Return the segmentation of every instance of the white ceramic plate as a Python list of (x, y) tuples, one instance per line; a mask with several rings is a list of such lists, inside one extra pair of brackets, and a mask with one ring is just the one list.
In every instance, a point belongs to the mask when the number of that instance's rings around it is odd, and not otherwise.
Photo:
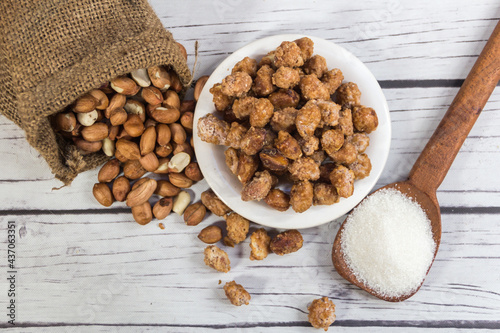
[[(235, 212), (256, 223), (271, 227), (288, 229), (314, 227), (336, 219), (347, 213), (363, 199), (371, 190), (381, 175), (389, 153), (391, 136), (391, 128), (389, 110), (385, 97), (376, 79), (364, 64), (352, 54), (343, 48), (333, 43), (320, 38), (308, 36), (290, 34), (292, 35), (278, 35), (260, 39), (241, 48), (225, 59), (212, 74), (206, 83), (197, 103), (194, 118), (194, 128), (193, 132), (195, 151), (200, 168), (208, 184), (221, 199)], [(230, 73), (233, 66), (239, 61), (247, 56), (258, 60), (263, 56), (280, 45), (282, 41), (292, 41), (303, 37), (310, 37), (314, 43), (314, 53), (326, 58), (328, 69), (337, 68), (341, 69), (345, 77), (344, 82), (351, 81), (356, 83), (362, 93), (361, 103), (375, 109), (378, 115), (379, 123), (378, 129), (370, 134), (370, 144), (366, 152), (371, 160), (372, 169), (370, 174), (367, 178), (355, 181), (353, 195), (348, 198), (341, 198), (339, 202), (330, 206), (313, 206), (304, 213), (296, 213), (291, 208), (284, 213), (273, 209), (263, 202), (245, 202), (241, 200), (242, 185), (226, 166), (224, 152), (227, 147), (223, 146), (218, 146), (201, 141), (198, 136), (196, 126), (199, 118), (209, 113), (216, 112), (209, 89), (216, 83), (220, 82)]]

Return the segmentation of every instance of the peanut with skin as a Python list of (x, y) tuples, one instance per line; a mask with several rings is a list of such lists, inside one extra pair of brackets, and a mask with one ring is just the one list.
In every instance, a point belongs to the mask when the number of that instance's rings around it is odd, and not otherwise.
[(197, 182), (197, 181), (201, 181), (204, 177), (200, 170), (197, 162), (190, 162), (192, 163), (188, 164), (184, 170), (184, 174), (190, 179)]
[(201, 76), (197, 81), (194, 90), (194, 97), (195, 101), (198, 101), (200, 95), (206, 83), (209, 78), (209, 76)]
[(95, 183), (93, 189), (93, 194), (96, 200), (102, 205), (106, 207), (107, 207), (111, 206), (114, 200), (112, 193), (110, 189), (107, 184), (101, 183)]
[(148, 154), (154, 151), (157, 137), (156, 130), (154, 126), (150, 126), (152, 127), (147, 127), (141, 137), (140, 142), (140, 152), (143, 156)]
[(170, 173), (169, 176), (169, 181), (174, 185), (180, 188), (188, 188), (192, 186), (194, 182), (183, 174), (179, 173)]
[(199, 239), (203, 242), (207, 244), (212, 244), (216, 243), (222, 239), (222, 229), (217, 226), (213, 225), (205, 228), (201, 230), (198, 236)]
[(76, 118), (73, 112), (68, 112), (66, 113), (58, 113), (55, 117), (55, 121), (54, 119), (56, 129), (66, 132), (72, 132), (75, 128), (77, 124), (76, 122)]
[(124, 202), (131, 188), (130, 187), (130, 181), (124, 176), (120, 176), (115, 179), (113, 183), (112, 190), (113, 195), (117, 201)]
[(153, 216), (152, 214), (151, 205), (147, 201), (131, 208), (132, 214), (136, 222), (141, 225), (145, 225), (151, 222)]
[(117, 177), (120, 171), (120, 162), (116, 159), (112, 159), (103, 165), (98, 174), (98, 181), (101, 183), (108, 183), (110, 182)]
[(161, 220), (167, 217), (170, 213), (173, 207), (173, 199), (170, 197), (165, 197), (161, 199), (154, 205), (153, 209), (153, 213), (155, 217), (159, 220)]
[(165, 197), (173, 197), (177, 195), (181, 192), (181, 189), (176, 186), (165, 180), (158, 180), (157, 183), (157, 187), (155, 191), (155, 194)]
[(163, 106), (174, 108), (179, 110), (180, 108), (180, 103), (181, 105), (180, 99), (178, 95), (175, 91), (171, 90), (167, 90), (164, 95), (164, 100), (162, 103)]
[(195, 226), (199, 224), (204, 218), (206, 214), (206, 209), (204, 205), (200, 202), (191, 205), (186, 208), (184, 212), (184, 219), (185, 223), (189, 226)]

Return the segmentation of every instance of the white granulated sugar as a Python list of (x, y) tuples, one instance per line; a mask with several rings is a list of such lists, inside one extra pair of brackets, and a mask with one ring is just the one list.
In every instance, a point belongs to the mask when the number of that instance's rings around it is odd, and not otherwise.
[(348, 217), (344, 226), (341, 245), (345, 261), (358, 280), (379, 294), (388, 297), (397, 297), (409, 294), (416, 290), (421, 284), (432, 262), (436, 245), (432, 237), (431, 224), (425, 213), (417, 203), (395, 189), (384, 189), (375, 192), (364, 200)]

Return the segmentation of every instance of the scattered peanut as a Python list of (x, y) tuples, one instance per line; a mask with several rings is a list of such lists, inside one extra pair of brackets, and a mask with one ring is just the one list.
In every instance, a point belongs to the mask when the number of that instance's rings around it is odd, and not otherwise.
[(217, 226), (213, 225), (205, 228), (201, 230), (198, 236), (199, 239), (203, 242), (208, 244), (212, 244), (216, 243), (222, 239), (222, 229)]
[(230, 271), (230, 261), (228, 256), (226, 252), (214, 245), (209, 245), (204, 251), (204, 257), (205, 255), (204, 261), (206, 265), (218, 271), (226, 273)]
[(189, 193), (185, 191), (181, 191), (174, 199), (172, 211), (173, 211), (179, 215), (182, 215), (189, 204), (191, 200), (191, 197)]
[(239, 284), (238, 284), (234, 281), (230, 281), (225, 284), (223, 288), (225, 292), (226, 296), (233, 305), (238, 306), (244, 305), (248, 305), (251, 298), (250, 294)]
[(187, 226), (195, 226), (199, 224), (204, 218), (206, 214), (206, 209), (204, 205), (200, 202), (191, 205), (186, 208), (184, 212), (184, 220)]

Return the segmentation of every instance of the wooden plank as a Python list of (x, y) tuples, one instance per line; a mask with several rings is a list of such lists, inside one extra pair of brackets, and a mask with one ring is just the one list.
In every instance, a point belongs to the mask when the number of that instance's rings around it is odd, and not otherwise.
[[(500, 308), (500, 293), (497, 282), (500, 271), (500, 222), (495, 215), (444, 215), (441, 247), (431, 272), (419, 293), (403, 303), (393, 304), (375, 299), (346, 282), (335, 273), (330, 258), (331, 245), (340, 221), (303, 231), (304, 247), (297, 253), (281, 257), (272, 255), (260, 262), (250, 261), (248, 240), (234, 248), (226, 248), (232, 263), (232, 270), (226, 274), (216, 272), (204, 265), (202, 252), (205, 245), (196, 239), (197, 232), (203, 227), (222, 219), (212, 216), (197, 227), (188, 227), (179, 219), (172, 215), (165, 222), (166, 230), (159, 229), (156, 223), (140, 226), (131, 221), (128, 214), (105, 215), (21, 216), (5, 216), (0, 219), (0, 233), (6, 233), (7, 220), (16, 220), (18, 234), (17, 251), (19, 322), (65, 323), (128, 324), (158, 323), (188, 325), (194, 322), (206, 325), (239, 325), (243, 323), (256, 323), (303, 322), (307, 320), (307, 304), (319, 296), (328, 296), (335, 300), (338, 319), (344, 321), (397, 321), (403, 318), (407, 321), (497, 321)], [(224, 283), (234, 279), (245, 286), (253, 296), (251, 305), (237, 308), (229, 304), (225, 298), (219, 279)]]
[[(35, 327), (37, 332), (63, 332), (67, 333), (86, 332), (120, 332), (124, 333), (131, 332), (174, 332), (178, 333), (191, 332), (253, 332), (257, 331), (266, 333), (281, 332), (286, 329), (286, 332), (321, 332), (311, 327), (305, 322), (299, 322), (291, 325), (297, 326), (287, 326), (283, 325), (276, 327), (265, 326), (267, 323), (246, 328), (236, 327), (209, 327), (206, 325), (193, 325), (186, 327), (171, 325), (145, 324), (133, 326), (117, 325), (87, 325), (83, 324), (75, 326), (67, 324), (46, 327), (42, 326), (25, 326), (33, 330), (22, 327), (10, 329), (10, 332), (35, 332)], [(478, 328), (469, 328), (471, 327), (460, 328), (452, 325), (461, 325), (461, 322), (446, 323), (448, 326), (440, 328), (421, 326), (419, 322), (417, 327), (404, 327), (406, 333), (420, 332), (425, 327), (425, 331), (430, 333), (443, 332), (447, 332), (452, 328), (454, 332), (489, 332), (494, 331), (494, 327), (490, 329), (481, 328), (481, 323), (477, 323)], [(375, 333), (384, 332), (393, 333), (401, 332), (402, 327), (372, 326), (368, 323), (364, 326), (351, 326), (349, 322), (345, 327), (343, 322), (337, 321), (331, 326), (330, 330), (335, 330), (335, 332), (356, 332), (363, 328)], [(357, 322), (360, 324), (365, 324), (364, 322)]]
[[(340, 2), (316, 1), (310, 7), (299, 1), (271, 2), (262, 0), (249, 2), (238, 0), (200, 3), (194, 0), (184, 1), (181, 6), (166, 6), (162, 0), (153, 0), (152, 5), (164, 24), (187, 49), (190, 55), (190, 64), (194, 61), (194, 41), (200, 41), (199, 73), (210, 73), (228, 55), (251, 41), (270, 35), (294, 33), (305, 33), (330, 40), (348, 49), (360, 58), (380, 80), (451, 79), (464, 79), (493, 29), (500, 15), (500, 10), (495, 0), (472, 2), (447, 0), (438, 2), (429, 0), (414, 2), (398, 0), (387, 1)], [(197, 8), (187, 14), (185, 8)]]
[[(91, 189), (96, 179), (97, 170), (87, 172), (79, 176), (71, 186), (59, 190), (49, 191), (54, 187), (60, 187), (61, 183), (54, 179), (47, 166), (34, 149), (30, 148), (25, 140), (23, 131), (3, 117), (0, 117), (0, 153), (3, 157), (0, 167), (0, 185), (2, 189), (0, 193), (0, 210), (24, 210), (101, 209), (92, 196)], [(500, 109), (500, 89), (497, 88), (469, 136), (438, 193), (438, 197), (442, 206), (489, 207), (500, 207), (500, 179), (495, 177), (499, 151), (498, 125), (500, 121), (500, 115), (494, 111)], [(390, 107), (393, 137), (389, 159), (378, 185), (381, 186), (407, 177), (409, 171), (457, 92), (458, 88), (416, 88), (412, 89), (384, 89)], [(203, 182), (194, 189), (203, 189), (207, 186)], [(122, 203), (113, 207), (125, 207)]]

